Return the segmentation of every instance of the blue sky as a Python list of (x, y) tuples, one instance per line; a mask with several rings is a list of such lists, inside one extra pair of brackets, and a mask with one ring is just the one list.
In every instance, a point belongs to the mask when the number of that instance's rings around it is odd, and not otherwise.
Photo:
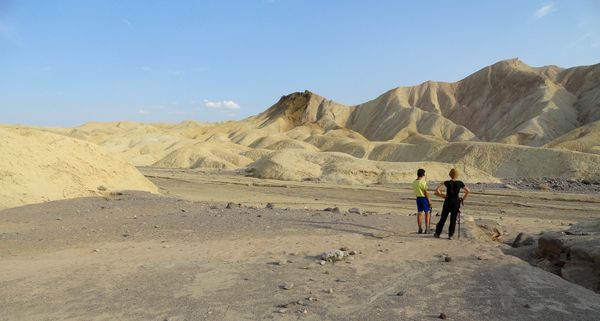
[(516, 57), (533, 66), (547, 65), (572, 66), (600, 63), (600, 0), (546, 1), (501, 0), (493, 1), (420, 1), (262, 0), (228, 1), (77, 0), (35, 1), (0, 0), (0, 123), (54, 126), (74, 126), (90, 121), (130, 120), (135, 121), (178, 121), (189, 119), (208, 121), (239, 119), (261, 112), (286, 94), (307, 89), (346, 104), (362, 103), (396, 86), (414, 85), (427, 80), (454, 81), (498, 60)]

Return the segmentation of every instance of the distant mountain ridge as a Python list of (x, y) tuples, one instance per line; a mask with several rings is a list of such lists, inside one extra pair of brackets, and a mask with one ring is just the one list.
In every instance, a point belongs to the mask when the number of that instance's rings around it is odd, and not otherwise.
[[(498, 62), (454, 83), (428, 81), (416, 86), (395, 88), (370, 101), (354, 106), (343, 105), (309, 91), (292, 93), (283, 97), (264, 112), (240, 121), (213, 123), (184, 122), (179, 124), (119, 122), (109, 123), (91, 123), (72, 129), (46, 129), (53, 132), (96, 143), (108, 151), (123, 156), (136, 166), (147, 166), (217, 170), (247, 170), (257, 177), (298, 180), (318, 180), (346, 184), (402, 181), (413, 177), (413, 167), (427, 161), (429, 173), (446, 173), (451, 166), (459, 166), (470, 180), (493, 181), (497, 178), (554, 177), (600, 179), (600, 65), (560, 68), (555, 66), (531, 67), (516, 59)], [(445, 179), (445, 175), (432, 179)]]
[(471, 141), (475, 140), (532, 146), (542, 146), (572, 130), (600, 119), (600, 64), (563, 69), (555, 66), (531, 67), (517, 59), (509, 59), (486, 67), (454, 83), (428, 81), (416, 86), (395, 88), (368, 102), (354, 106), (346, 106), (324, 98), (308, 91), (288, 95), (259, 116), (263, 125), (274, 123), (276, 118), (287, 117), (289, 122), (280, 128), (284, 131), (308, 123), (316, 123), (324, 129), (345, 128), (355, 131), (371, 141), (403, 141), (408, 142), (431, 141)]

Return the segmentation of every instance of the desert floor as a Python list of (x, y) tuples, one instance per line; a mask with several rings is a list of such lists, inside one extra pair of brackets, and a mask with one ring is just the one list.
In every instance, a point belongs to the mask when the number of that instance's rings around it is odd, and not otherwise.
[[(509, 245), (464, 235), (461, 240), (434, 239), (431, 235), (416, 235), (414, 203), (408, 185), (339, 186), (308, 182), (301, 183), (261, 180), (230, 172), (218, 173), (142, 168), (143, 172), (161, 189), (162, 196), (133, 192), (45, 203), (0, 211), (0, 320), (346, 320), (434, 320), (443, 312), (452, 320), (597, 320), (600, 313), (600, 295), (506, 254)], [(474, 193), (467, 201), (462, 213), (471, 217), (496, 220), (506, 229), (505, 242), (522, 230), (530, 233), (566, 229), (570, 223), (598, 216), (600, 201), (597, 194), (584, 195), (485, 189), (473, 184)], [(343, 247), (359, 252), (343, 261), (320, 265), (320, 253)], [(351, 207), (359, 208), (364, 214), (343, 214)], [(343, 213), (334, 213), (322, 209), (339, 205)], [(242, 207), (224, 208), (228, 202), (241, 203)], [(466, 221), (462, 228), (465, 233), (473, 228)], [(441, 208), (441, 202), (435, 201), (434, 212)], [(275, 209), (264, 209), (270, 201)], [(453, 258), (445, 263), (444, 256)]]

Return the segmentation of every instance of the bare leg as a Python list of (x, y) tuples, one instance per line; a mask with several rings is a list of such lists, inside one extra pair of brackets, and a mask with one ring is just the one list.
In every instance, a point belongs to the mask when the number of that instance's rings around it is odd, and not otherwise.
[(418, 212), (417, 217), (417, 222), (420, 233), (422, 230), (422, 221), (424, 212)]
[(430, 210), (429, 212), (425, 213), (425, 219), (426, 233), (429, 233), (430, 228), (431, 212)]

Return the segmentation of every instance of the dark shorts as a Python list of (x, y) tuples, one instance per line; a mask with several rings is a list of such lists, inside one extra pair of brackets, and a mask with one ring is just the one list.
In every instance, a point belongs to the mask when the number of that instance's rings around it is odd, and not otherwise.
[(430, 212), (429, 202), (428, 201), (426, 197), (417, 197), (416, 201), (417, 205), (417, 208), (418, 212)]

